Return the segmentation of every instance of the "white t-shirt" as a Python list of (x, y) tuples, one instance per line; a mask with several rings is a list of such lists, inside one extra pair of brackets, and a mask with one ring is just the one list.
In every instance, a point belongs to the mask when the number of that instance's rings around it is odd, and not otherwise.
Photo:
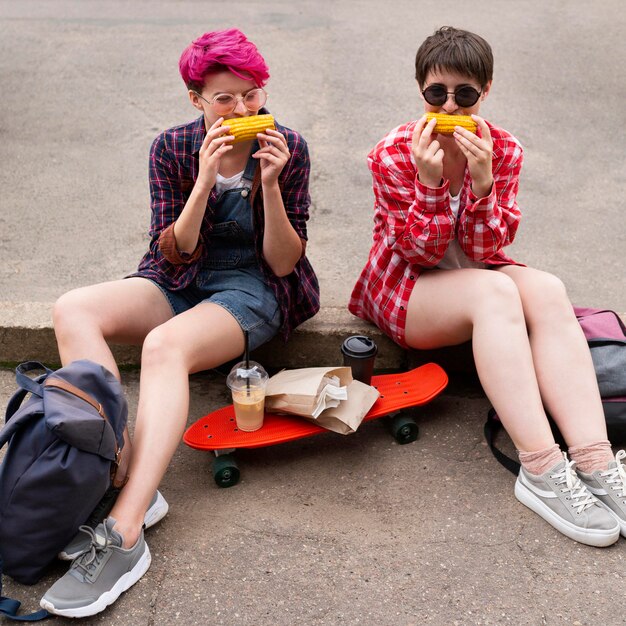
[(218, 195), (228, 190), (237, 188), (241, 186), (241, 180), (243, 176), (244, 172), (243, 170), (228, 178), (223, 177), (221, 174), (217, 173), (215, 187), (216, 192)]
[[(475, 268), (486, 268), (484, 263), (474, 261), (468, 258), (461, 248), (456, 237), (450, 243), (442, 259), (436, 267), (440, 269)], [(457, 218), (460, 205), (461, 190), (459, 193), (455, 196), (450, 195), (450, 209)]]

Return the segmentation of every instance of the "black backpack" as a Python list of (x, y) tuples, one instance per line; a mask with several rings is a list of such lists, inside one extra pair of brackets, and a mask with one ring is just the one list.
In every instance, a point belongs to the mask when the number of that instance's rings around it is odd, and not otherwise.
[[(96, 506), (111, 483), (123, 443), (123, 433), (127, 419), (127, 404), (119, 381), (104, 367), (88, 360), (78, 360), (54, 372), (36, 362), (26, 362), (16, 369), (17, 391), (8, 402), (5, 427), (0, 431), (0, 449), (8, 442), (8, 449), (0, 467), (0, 576), (3, 571), (20, 583), (33, 584), (39, 580), (47, 567), (74, 536)], [(9, 615), (17, 610), (15, 605), (7, 605), (0, 593), (0, 614)], [(45, 370), (44, 374), (34, 379), (26, 374), (35, 370)]]

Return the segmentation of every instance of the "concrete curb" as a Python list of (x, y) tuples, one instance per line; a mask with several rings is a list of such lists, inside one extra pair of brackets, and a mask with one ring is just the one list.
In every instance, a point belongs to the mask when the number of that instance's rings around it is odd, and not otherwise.
[[(292, 368), (336, 365), (341, 363), (340, 345), (347, 336), (358, 334), (366, 335), (375, 341), (378, 346), (376, 369), (404, 369), (432, 361), (437, 362), (449, 372), (471, 373), (475, 371), (470, 343), (452, 347), (426, 351), (406, 351), (394, 343), (374, 325), (353, 316), (343, 307), (325, 307), (313, 318), (297, 328), (288, 344), (279, 339), (275, 339), (255, 351), (253, 357), (269, 368)], [(11, 363), (35, 360), (54, 365), (60, 362), (51, 320), (52, 303), (35, 302), (0, 302), (0, 362)], [(118, 365), (139, 365), (141, 348), (134, 346), (113, 346), (113, 351)], [(618, 313), (622, 319), (626, 318), (625, 313)]]
[[(340, 345), (347, 336), (355, 334), (365, 334), (377, 343), (379, 350), (376, 363), (377, 369), (402, 368), (406, 362), (406, 352), (395, 344), (376, 327), (353, 316), (344, 308), (328, 308), (321, 310), (315, 317), (301, 325), (294, 333), (288, 344), (278, 339), (273, 340), (255, 352), (254, 357), (269, 368), (335, 365), (341, 363)], [(59, 358), (51, 318), (52, 303), (35, 302), (0, 302), (0, 362), (10, 363), (37, 360), (49, 364), (59, 364)], [(140, 363), (140, 348), (133, 346), (113, 346), (113, 352), (119, 365), (135, 365)]]

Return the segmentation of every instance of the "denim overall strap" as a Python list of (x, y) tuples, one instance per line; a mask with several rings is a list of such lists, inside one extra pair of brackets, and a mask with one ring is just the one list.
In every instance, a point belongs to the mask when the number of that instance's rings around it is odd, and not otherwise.
[(244, 189), (241, 194), (244, 198), (248, 196), (252, 187), (255, 172), (258, 164), (258, 160), (252, 157), (252, 154), (256, 153), (260, 148), (258, 140), (253, 140), (251, 151), (241, 181), (241, 185)]
[[(260, 148), (257, 140), (253, 145), (240, 182), (236, 188), (224, 191), (219, 197), (214, 209), (212, 229), (206, 240), (206, 251), (203, 260), (203, 268), (213, 270), (224, 270), (258, 265), (258, 261), (254, 241), (254, 222), (249, 197), (258, 162), (252, 155)], [(204, 277), (200, 277), (199, 282), (204, 284)]]

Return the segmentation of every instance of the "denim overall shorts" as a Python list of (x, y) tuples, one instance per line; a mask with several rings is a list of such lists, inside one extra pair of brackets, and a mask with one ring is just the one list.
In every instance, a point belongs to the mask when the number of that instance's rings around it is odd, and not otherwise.
[(281, 312), (273, 290), (265, 281), (257, 259), (254, 241), (253, 213), (249, 197), (257, 161), (250, 156), (243, 174), (240, 187), (224, 191), (219, 197), (215, 206), (212, 231), (205, 239), (205, 254), (200, 261), (202, 265), (193, 283), (182, 290), (172, 291), (158, 285), (168, 300), (175, 316), (202, 302), (210, 302), (223, 307), (237, 320), (243, 330), (248, 332), (250, 350), (254, 349), (271, 339), (281, 327)]

